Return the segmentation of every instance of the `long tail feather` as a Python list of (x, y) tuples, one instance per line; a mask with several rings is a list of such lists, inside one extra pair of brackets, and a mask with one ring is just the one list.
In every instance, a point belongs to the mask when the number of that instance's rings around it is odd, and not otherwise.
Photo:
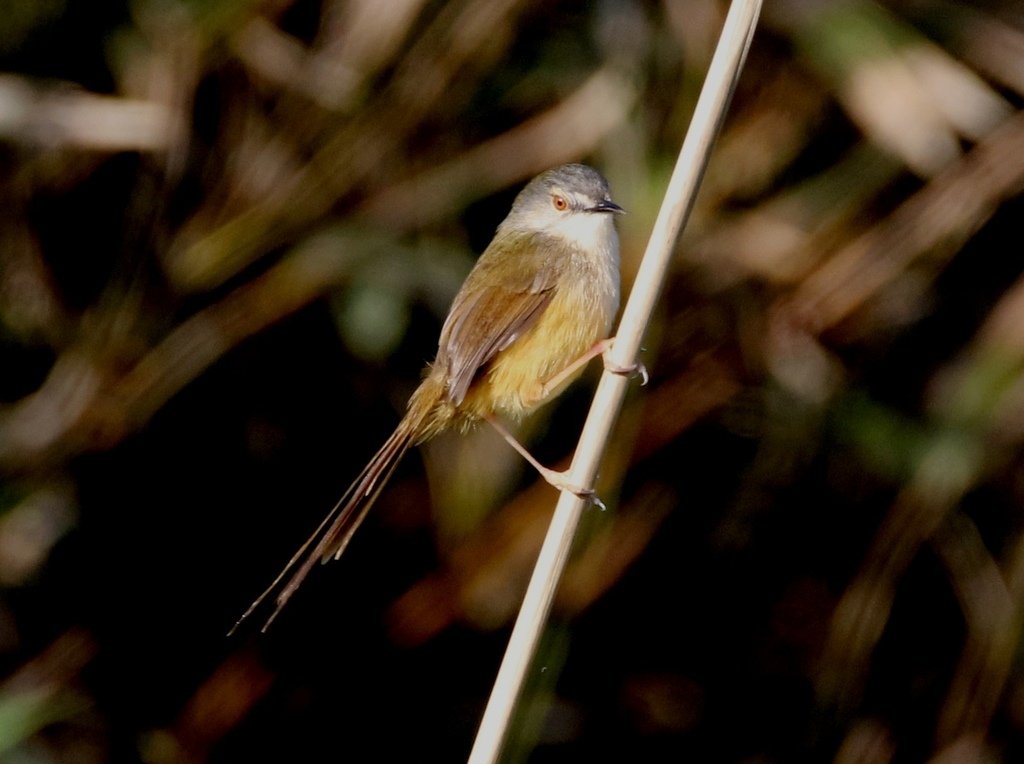
[[(326, 562), (330, 557), (340, 557), (412, 442), (415, 430), (406, 419), (398, 427), (350, 486), (321, 523), (272, 582), (241, 616), (229, 632), (229, 637), (273, 592), (278, 591), (274, 609), (261, 629), (265, 632), (319, 559)], [(287, 582), (278, 590), (279, 586), (287, 577)]]

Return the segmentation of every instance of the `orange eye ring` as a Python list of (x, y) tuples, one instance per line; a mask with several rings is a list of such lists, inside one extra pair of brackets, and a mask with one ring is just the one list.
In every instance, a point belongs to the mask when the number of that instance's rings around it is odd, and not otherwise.
[(561, 211), (568, 209), (569, 205), (568, 201), (564, 197), (560, 195), (552, 195), (552, 203), (555, 209)]

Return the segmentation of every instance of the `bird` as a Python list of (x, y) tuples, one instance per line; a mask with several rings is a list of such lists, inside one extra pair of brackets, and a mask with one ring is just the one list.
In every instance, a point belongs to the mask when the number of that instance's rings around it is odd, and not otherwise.
[[(620, 302), (619, 242), (613, 218), (625, 210), (611, 199), (608, 182), (600, 172), (587, 165), (572, 163), (550, 169), (536, 176), (520, 191), (489, 245), (478, 259), (454, 299), (441, 330), (435, 360), (425, 367), (423, 379), (411, 396), (401, 421), (311, 536), (269, 586), (240, 617), (232, 633), (276, 590), (275, 608), (263, 626), (265, 632), (317, 562), (340, 557), (406, 451), (447, 430), (465, 431), (482, 421), (490, 423), (553, 487), (597, 500), (592, 491), (571, 485), (565, 474), (542, 466), (502, 423), (502, 416), (517, 421), (563, 391), (595, 356), (604, 354), (615, 340), (608, 336)], [(632, 375), (638, 367), (618, 368), (606, 361), (606, 369)]]

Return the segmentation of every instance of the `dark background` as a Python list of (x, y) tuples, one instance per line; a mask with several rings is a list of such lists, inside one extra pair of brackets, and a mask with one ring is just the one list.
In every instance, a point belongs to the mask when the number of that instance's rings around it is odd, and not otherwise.
[[(628, 215), (620, 220), (625, 288), (632, 282), (727, 7), (720, 2), (307, 2), (303, 0), (103, 3), (16, 0), (0, 30), (0, 658), (0, 760), (13, 762), (460, 761), (467, 755), (556, 495), (489, 431), (448, 437), (410, 454), (342, 560), (315, 571), (266, 635), (255, 618), (229, 639), (228, 629), (298, 547), (399, 420), (460, 282), (527, 178), (559, 162), (586, 161), (601, 169)], [(1024, 685), (1018, 659), (1024, 591), (1024, 288), (1020, 225), (1024, 179), (1024, 17), (1015, 2), (769, 2), (644, 350), (651, 384), (631, 390), (597, 486), (610, 511), (589, 511), (509, 743), (509, 761), (936, 762), (1019, 761), (1024, 736)], [(565, 464), (585, 415), (596, 371), (526, 423), (522, 433), (545, 464)]]

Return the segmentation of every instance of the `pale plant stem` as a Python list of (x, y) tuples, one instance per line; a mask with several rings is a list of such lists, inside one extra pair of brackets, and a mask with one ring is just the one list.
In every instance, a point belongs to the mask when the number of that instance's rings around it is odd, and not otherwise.
[[(609, 367), (628, 368), (635, 363), (646, 328), (664, 283), (678, 235), (689, 214), (715, 138), (729, 102), (759, 16), (761, 0), (733, 0), (703, 88), (629, 298), (608, 361)], [(563, 491), (558, 502), (488, 702), (469, 759), (470, 764), (492, 764), (497, 761), (508, 733), (509, 725), (549, 613), (554, 594), (565, 567), (581, 514), (588, 501)], [(568, 475), (569, 482), (576, 486), (593, 486), (599, 463), (630, 382), (628, 376), (606, 370), (599, 384)]]

